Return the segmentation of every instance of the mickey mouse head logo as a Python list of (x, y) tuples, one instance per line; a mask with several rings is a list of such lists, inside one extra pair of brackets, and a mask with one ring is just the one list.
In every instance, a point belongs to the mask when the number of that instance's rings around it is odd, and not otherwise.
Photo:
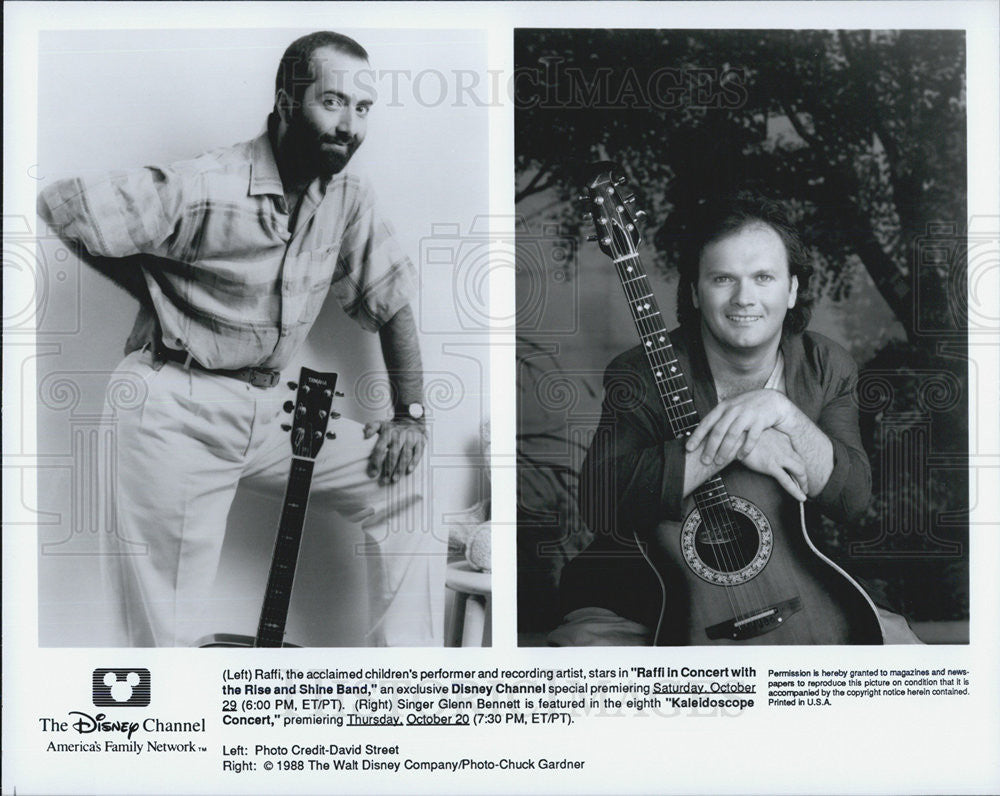
[(115, 702), (126, 702), (132, 699), (134, 687), (140, 684), (140, 677), (138, 673), (129, 671), (125, 676), (124, 680), (120, 680), (115, 672), (110, 671), (105, 673), (103, 680), (104, 684), (110, 689), (110, 695)]
[(150, 705), (151, 693), (150, 673), (148, 669), (139, 667), (94, 668), (92, 675), (93, 702), (96, 707), (144, 707)]

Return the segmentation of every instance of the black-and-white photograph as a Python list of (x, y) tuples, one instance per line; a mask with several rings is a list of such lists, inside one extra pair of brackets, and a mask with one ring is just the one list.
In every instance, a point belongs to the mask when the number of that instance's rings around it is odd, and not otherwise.
[(491, 544), (489, 525), (488, 294), (469, 290), (470, 271), (482, 266), (458, 246), (484, 226), (489, 208), (486, 110), (459, 97), (455, 75), (485, 71), (485, 42), (481, 31), (349, 30), (334, 29), (45, 31), (40, 35), (38, 67), (38, 217), (37, 265), (45, 295), (32, 296), (24, 327), (36, 327), (38, 462), (38, 633), (41, 646), (481, 646), (490, 644)]
[[(40, 1), (5, 4), (3, 319), (2, 794), (103, 793), (996, 793), (1000, 782), (995, 740), (1000, 732), (1000, 310), (1000, 10), (992, 0), (650, 0), (646, 2), (232, 2), (93, 3)], [(777, 763), (761, 754), (766, 743), (783, 747)]]
[(975, 243), (966, 205), (966, 41), (961, 30), (597, 30), (522, 29), (515, 31), (518, 246), (518, 636), (524, 646), (963, 644), (969, 640), (969, 389), (967, 330), (981, 322), (967, 296), (967, 264)]

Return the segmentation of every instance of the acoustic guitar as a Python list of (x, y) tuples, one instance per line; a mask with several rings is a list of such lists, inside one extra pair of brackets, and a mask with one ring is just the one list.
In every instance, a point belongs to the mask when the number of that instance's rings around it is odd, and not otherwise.
[(336, 435), (327, 429), (329, 421), (341, 416), (331, 410), (333, 397), (342, 397), (342, 393), (336, 392), (337, 374), (317, 372), (303, 366), (298, 383), (289, 381), (289, 387), (296, 391), (296, 402), (287, 401), (283, 408), (292, 415), (291, 423), (281, 426), (291, 434), (292, 460), (279, 525), (256, 636), (223, 633), (211, 635), (198, 641), (196, 647), (293, 647), (298, 646), (284, 641), (285, 629), (316, 456), (326, 439), (335, 439)]
[[(882, 644), (883, 634), (875, 607), (868, 595), (847, 573), (819, 551), (807, 535), (804, 506), (787, 494), (777, 481), (734, 462), (697, 488), (683, 503), (683, 522), (661, 521), (648, 538), (635, 540), (659, 580), (663, 598), (653, 643), (659, 645), (758, 644), (777, 645), (814, 644)], [(584, 194), (597, 233), (591, 237), (612, 261), (622, 286), (674, 439), (689, 437), (700, 421), (687, 380), (676, 355), (637, 252), (640, 238), (633, 195), (624, 195), (621, 189), (626, 180), (616, 163), (595, 163)]]

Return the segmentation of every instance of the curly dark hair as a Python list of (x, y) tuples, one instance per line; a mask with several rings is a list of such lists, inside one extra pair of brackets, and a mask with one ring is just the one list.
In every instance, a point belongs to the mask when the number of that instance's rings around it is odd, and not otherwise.
[(707, 203), (695, 211), (689, 232), (682, 241), (677, 300), (678, 322), (690, 328), (697, 328), (700, 323), (700, 311), (693, 305), (692, 288), (697, 282), (701, 254), (708, 245), (735, 233), (746, 227), (762, 223), (773, 229), (780, 237), (786, 250), (790, 275), (797, 277), (798, 285), (795, 306), (788, 311), (784, 320), (785, 332), (798, 333), (804, 331), (810, 321), (813, 299), (809, 293), (809, 285), (813, 270), (808, 251), (781, 205), (755, 192), (741, 191)]
[(300, 105), (306, 89), (316, 79), (312, 67), (312, 56), (317, 49), (328, 47), (361, 60), (368, 61), (370, 56), (361, 45), (350, 37), (331, 31), (317, 31), (298, 38), (289, 45), (282, 57), (277, 70), (275, 81), (275, 97), (282, 88), (293, 101), (295, 108)]

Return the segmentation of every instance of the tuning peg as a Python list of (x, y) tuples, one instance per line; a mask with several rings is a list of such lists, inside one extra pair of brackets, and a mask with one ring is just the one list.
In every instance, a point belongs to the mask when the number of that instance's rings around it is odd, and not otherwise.
[(313, 432), (313, 438), (318, 440), (322, 438), (323, 436), (323, 432), (317, 430)]
[(344, 393), (342, 392), (336, 391), (334, 394), (335, 397), (344, 397)]
[(620, 185), (625, 183), (626, 181), (626, 177), (622, 176), (617, 179), (614, 182), (615, 185)]
[(294, 406), (293, 402), (289, 400), (283, 404), (283, 409), (286, 413), (290, 413), (294, 410)]
[(287, 432), (291, 430), (292, 426), (288, 424), (281, 424), (281, 429)]
[(596, 234), (592, 234), (587, 236), (586, 240), (589, 242), (595, 242), (599, 239), (598, 238)]
[(627, 197), (623, 198), (623, 203), (626, 204), (631, 204), (635, 202), (636, 201), (636, 197), (633, 193)]
[(639, 218), (644, 217), (647, 215), (646, 211), (639, 209), (635, 214), (636, 218)]
[(335, 411), (331, 411), (330, 414), (330, 419), (335, 420), (340, 418), (341, 417), (341, 413)]
[(298, 388), (298, 384), (294, 381), (289, 381), (287, 384), (288, 388), (292, 390), (296, 390)]
[(576, 197), (578, 201), (589, 201), (590, 197), (586, 194), (581, 194)]
[(333, 431), (328, 431), (326, 434), (326, 438), (330, 440), (336, 439), (336, 435)]

